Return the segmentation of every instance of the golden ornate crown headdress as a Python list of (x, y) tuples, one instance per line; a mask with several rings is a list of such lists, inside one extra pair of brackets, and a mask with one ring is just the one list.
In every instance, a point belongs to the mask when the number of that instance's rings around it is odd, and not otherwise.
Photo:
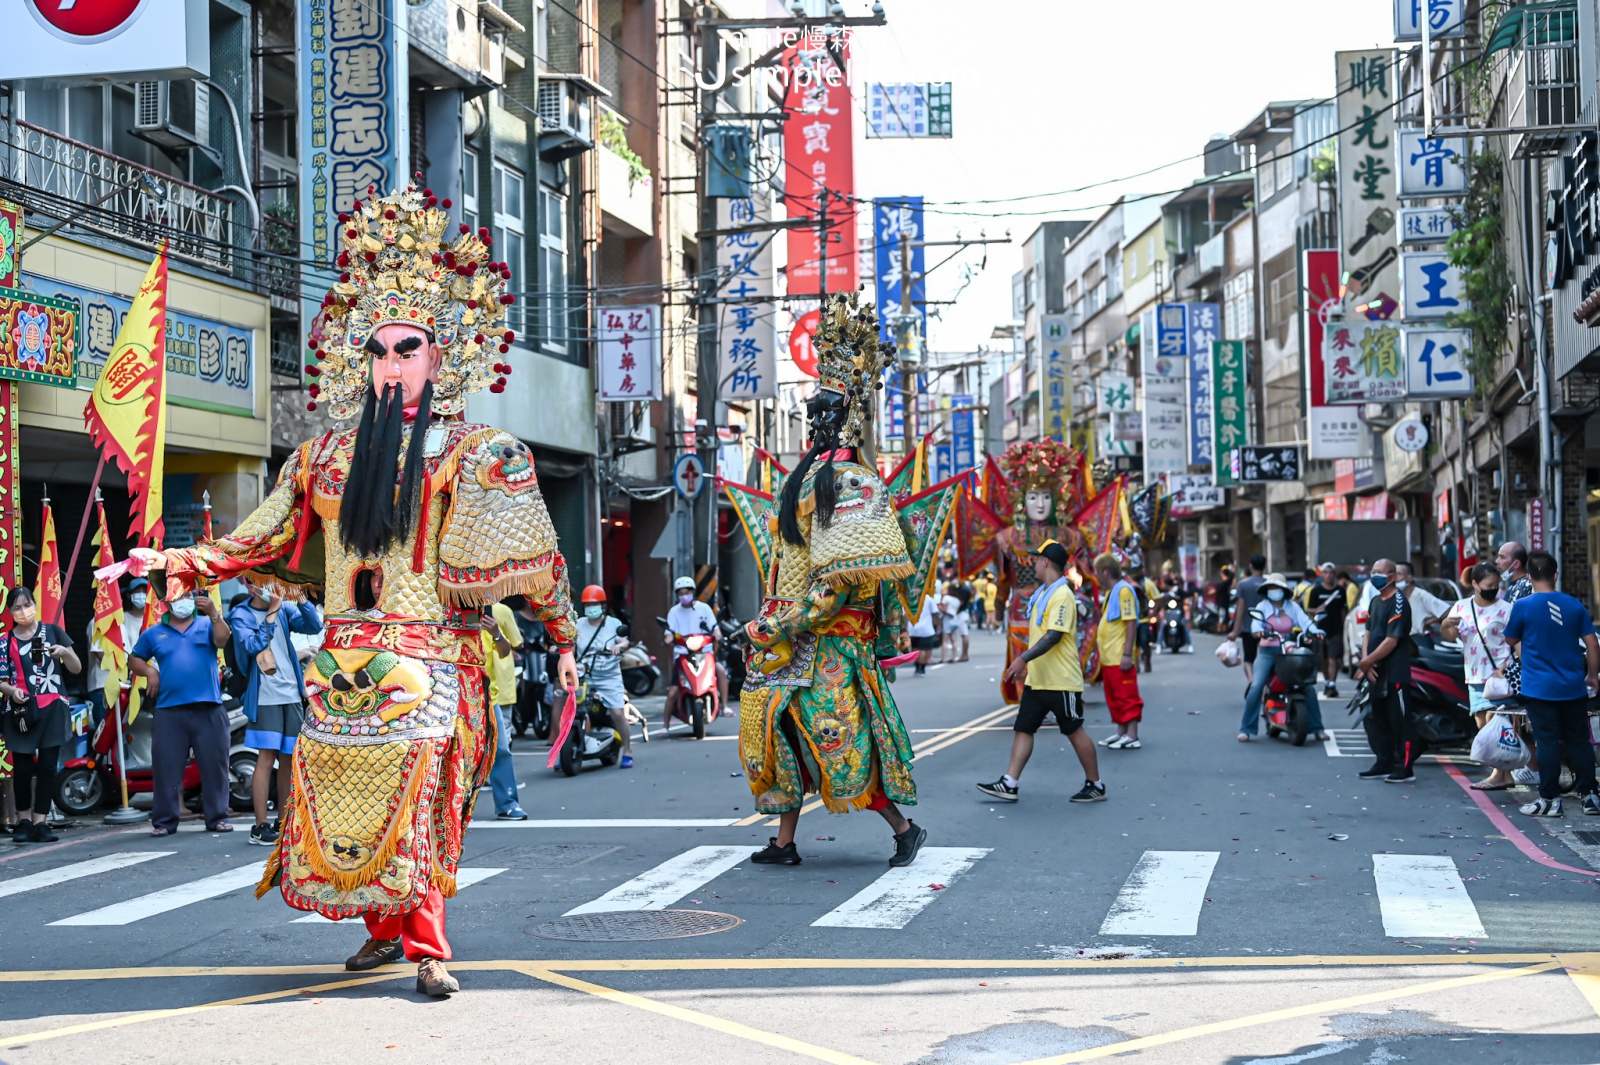
[(452, 240), (448, 200), (441, 202), (428, 190), (409, 185), (402, 190), (357, 201), (351, 213), (338, 215), (341, 250), (336, 260), (341, 275), (322, 304), (320, 338), (314, 329), (310, 347), (318, 353), (319, 365), (307, 369), (319, 382), (311, 386), (312, 410), (320, 397), (335, 419), (348, 419), (360, 411), (369, 383), (370, 357), (363, 346), (379, 326), (389, 323), (413, 323), (431, 332), (442, 354), (431, 406), (436, 415), (451, 416), (463, 411), (467, 395), (485, 388), (499, 393), (512, 367), (498, 361), (495, 352), (505, 355), (516, 336), (502, 324), (513, 297), (504, 291), (512, 272), (507, 264), (489, 260), (489, 231), (460, 225)]
[(816, 340), (819, 387), (845, 395), (849, 409), (839, 440), (839, 447), (861, 447), (874, 437), (874, 391), (882, 389), (882, 373), (893, 361), (893, 349), (881, 343), (876, 313), (871, 305), (862, 306), (856, 291), (831, 295), (819, 324)]
[[(1084, 501), (1083, 490), (1082, 453), (1063, 442), (1048, 438), (1037, 441), (1019, 441), (1010, 445), (999, 462), (1010, 484), (1012, 509), (1015, 515), (1022, 515), (1025, 494), (1029, 491), (1046, 491), (1051, 493), (1059, 522), (1070, 521)], [(1026, 519), (1013, 517), (1017, 523)]]

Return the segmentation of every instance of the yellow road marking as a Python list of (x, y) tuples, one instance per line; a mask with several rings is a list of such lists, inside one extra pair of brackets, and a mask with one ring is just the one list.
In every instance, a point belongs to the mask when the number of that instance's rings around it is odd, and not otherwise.
[[(1006, 705), (950, 729), (940, 731), (939, 735), (913, 746), (913, 757), (920, 759), (942, 750), (983, 730), (983, 726), (994, 723), (1014, 711), (1014, 706)], [(804, 815), (824, 806), (823, 800), (819, 797), (807, 802), (801, 809), (799, 814)], [(780, 818), (773, 817), (765, 823), (771, 827), (779, 824)], [(756, 819), (748, 818), (736, 824), (754, 823)]]
[(258, 1003), (310, 993), (329, 991), (393, 980), (409, 976), (410, 972), (396, 971), (374, 976), (358, 977), (314, 985), (232, 998), (191, 1006), (147, 1011), (111, 1018), (0, 1038), (0, 1048), (9, 1048), (84, 1033), (151, 1021), (169, 1019), (234, 1006)]
[(526, 966), (520, 970), (533, 978), (620, 1004), (635, 1007), (733, 1036), (835, 1065), (874, 1065), (869, 1061), (852, 1055), (807, 1043), (785, 1036), (760, 1030), (729, 1020), (563, 975), (548, 969)]
[[(788, 958), (593, 959), (587, 960), (538, 959), (452, 960), (451, 971), (520, 971), (526, 967), (562, 972), (638, 971), (687, 972), (717, 971), (868, 970), (1096, 970), (1246, 968), (1272, 969), (1545, 963), (1560, 964), (1587, 973), (1600, 973), (1600, 953), (1563, 953), (1545, 952), (1414, 955), (1375, 955), (1225, 956), (1109, 959)], [(0, 971), (0, 983), (51, 982), (211, 977), (323, 975), (346, 972), (340, 963), (321, 965), (249, 966), (166, 966)], [(404, 975), (411, 970), (396, 970), (394, 975)]]
[(1553, 961), (1511, 970), (1503, 970), (1435, 981), (1265, 1012), (1235, 1019), (1193, 1026), (1155, 1035), (1130, 1039), (1086, 1050), (1029, 1061), (1023, 1065), (1064, 1065), (1116, 1056), (1134, 1051), (1304, 1016), (1322, 1014), (1368, 1004), (1546, 972), (1560, 967), (1560, 962)]
[(1582, 993), (1596, 1014), (1600, 1016), (1600, 955), (1587, 954), (1583, 955), (1563, 955), (1559, 957), (1575, 987)]

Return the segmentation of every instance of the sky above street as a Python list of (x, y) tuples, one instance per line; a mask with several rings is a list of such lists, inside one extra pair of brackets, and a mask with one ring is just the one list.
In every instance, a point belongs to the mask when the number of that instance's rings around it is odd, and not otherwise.
[[(921, 194), (928, 201), (927, 240), (1010, 233), (1018, 244), (989, 247), (987, 266), (929, 328), (929, 351), (956, 352), (1008, 344), (989, 339), (995, 325), (1010, 319), (1010, 277), (1021, 265), (1020, 242), (1045, 218), (1091, 218), (1119, 195), (1181, 188), (1202, 173), (1199, 154), (1212, 134), (1236, 132), (1271, 100), (1328, 97), (1335, 87), (1334, 51), (1392, 45), (1392, 0), (1354, 0), (1335, 9), (1273, 0), (1142, 0), (1104, 4), (1034, 0), (975, 4), (968, 0), (884, 0), (889, 26), (859, 30), (852, 41), (859, 108), (868, 81), (952, 81), (955, 137), (947, 140), (864, 140), (866, 119), (857, 121), (856, 193), (868, 197)], [(974, 249), (929, 276), (929, 300), (949, 299), (961, 284), (960, 263), (982, 263), (983, 249)], [(1112, 185), (1016, 203), (954, 204), (949, 201), (999, 199), (1079, 188), (1111, 180)], [(847, 9), (862, 14), (870, 4), (856, 0)], [(1123, 182), (1115, 179), (1165, 166), (1155, 172)], [(944, 257), (930, 249), (929, 265)]]

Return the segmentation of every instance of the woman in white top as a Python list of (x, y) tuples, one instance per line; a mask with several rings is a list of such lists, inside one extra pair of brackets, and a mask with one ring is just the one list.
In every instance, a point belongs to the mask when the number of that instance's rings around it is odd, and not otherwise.
[[(1481, 563), (1470, 568), (1465, 576), (1475, 594), (1452, 604), (1441, 625), (1441, 636), (1447, 640), (1460, 640), (1462, 647), (1471, 709), (1479, 729), (1485, 725), (1496, 708), (1484, 695), (1484, 686), (1488, 679), (1506, 666), (1513, 655), (1502, 634), (1511, 614), (1511, 603), (1499, 600), (1500, 574), (1492, 563)], [(1501, 790), (1511, 787), (1514, 782), (1511, 772), (1496, 768), (1487, 778), (1472, 785), (1475, 790)]]
[(908, 629), (912, 647), (918, 652), (913, 676), (925, 676), (932, 650), (939, 645), (940, 640), (935, 620), (936, 613), (934, 596), (929, 594), (924, 597), (921, 613)]

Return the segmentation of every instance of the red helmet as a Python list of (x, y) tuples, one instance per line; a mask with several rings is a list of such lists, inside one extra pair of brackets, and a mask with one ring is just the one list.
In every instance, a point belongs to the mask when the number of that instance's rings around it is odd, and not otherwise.
[(582, 604), (597, 603), (604, 604), (607, 600), (607, 596), (603, 588), (598, 585), (588, 585), (581, 592), (580, 600)]

